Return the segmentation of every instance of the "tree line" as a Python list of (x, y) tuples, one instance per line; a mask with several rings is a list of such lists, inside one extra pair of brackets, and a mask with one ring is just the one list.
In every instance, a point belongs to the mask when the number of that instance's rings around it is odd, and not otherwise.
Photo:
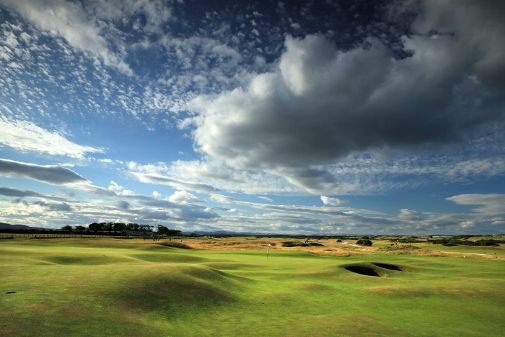
[(73, 227), (69, 225), (64, 226), (61, 228), (63, 231), (88, 232), (107, 232), (126, 233), (130, 232), (134, 234), (136, 233), (141, 234), (151, 233), (159, 235), (173, 236), (177, 236), (182, 234), (181, 230), (170, 229), (165, 226), (161, 225), (155, 226), (157, 227), (144, 224), (131, 223), (111, 222), (94, 222), (85, 227), (80, 225)]

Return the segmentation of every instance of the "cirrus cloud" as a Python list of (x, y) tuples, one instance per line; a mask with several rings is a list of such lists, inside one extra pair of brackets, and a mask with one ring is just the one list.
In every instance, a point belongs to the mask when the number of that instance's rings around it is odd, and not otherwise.
[(43, 153), (51, 155), (60, 155), (80, 159), (84, 158), (86, 153), (103, 153), (104, 149), (79, 145), (69, 140), (57, 132), (52, 132), (42, 128), (33, 123), (28, 121), (8, 120), (4, 118), (0, 118), (0, 128), (2, 131), (0, 134), (0, 145), (7, 146), (19, 151), (26, 152), (34, 152)]

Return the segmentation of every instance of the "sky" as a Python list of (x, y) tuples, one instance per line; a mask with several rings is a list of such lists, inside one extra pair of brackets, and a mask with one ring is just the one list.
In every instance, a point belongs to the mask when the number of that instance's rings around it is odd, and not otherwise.
[(505, 3), (501, 1), (438, 0), (416, 1), (212, 1), (110, 0), (106, 1), (22, 0), (0, 0), (0, 222), (54, 228), (112, 221), (162, 225), (187, 231), (222, 231), (291, 234), (395, 234), (408, 235), (505, 233)]

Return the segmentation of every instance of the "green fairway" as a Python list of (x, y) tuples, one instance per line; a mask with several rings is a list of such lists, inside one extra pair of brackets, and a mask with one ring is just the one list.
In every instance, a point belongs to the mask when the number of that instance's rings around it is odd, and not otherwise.
[[(149, 243), (93, 239), (55, 239), (51, 240), (5, 240), (0, 243), (0, 336), (7, 336), (473, 336), (501, 336), (505, 330), (505, 261), (472, 256), (436, 257), (371, 253), (345, 257), (320, 255), (299, 251), (264, 251), (189, 250), (170, 248)], [(347, 270), (348, 266), (366, 267), (380, 276), (367, 276)], [(393, 270), (372, 263), (384, 263), (396, 266), (402, 270)]]

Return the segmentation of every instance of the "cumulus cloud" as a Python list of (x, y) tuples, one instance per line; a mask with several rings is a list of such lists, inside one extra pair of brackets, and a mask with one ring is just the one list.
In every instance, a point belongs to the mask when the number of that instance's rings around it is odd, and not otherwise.
[(0, 144), (7, 146), (19, 151), (26, 151), (42, 153), (53, 155), (60, 155), (80, 159), (84, 158), (86, 153), (100, 153), (104, 151), (103, 149), (79, 145), (69, 140), (59, 133), (49, 131), (40, 127), (29, 121), (17, 121), (9, 120), (0, 117), (0, 128), (2, 131), (0, 134)]
[(110, 181), (110, 183), (107, 189), (112, 192), (116, 195), (121, 196), (131, 196), (136, 194), (133, 191), (126, 189), (122, 186), (118, 184), (114, 181)]
[(54, 165), (40, 165), (4, 159), (0, 158), (0, 175), (11, 177), (15, 177), (26, 178), (57, 185), (68, 184), (88, 184), (89, 182), (84, 178), (70, 169)]
[(133, 74), (132, 70), (120, 54), (115, 52), (110, 48), (109, 43), (105, 37), (101, 27), (95, 18), (89, 16), (79, 2), (51, 0), (33, 0), (29, 1), (1, 0), (0, 4), (18, 13), (26, 20), (43, 30), (54, 34), (63, 37), (69, 45), (81, 51), (85, 52), (98, 59), (106, 65), (114, 67), (124, 73), (129, 75)]
[(276, 71), (256, 75), (245, 88), (238, 88), (213, 96), (201, 96), (194, 99), (188, 106), (197, 113), (188, 122), (194, 127), (193, 133), (196, 147), (209, 157), (221, 160), (233, 167), (271, 170), (310, 191), (327, 190), (338, 183), (332, 175), (324, 169), (324, 165), (331, 164), (354, 152), (391, 148), (396, 149), (414, 149), (431, 148), (435, 144), (452, 144), (471, 136), (478, 126), (503, 120), (503, 88), (505, 81), (504, 45), (505, 25), (501, 19), (505, 13), (505, 6), (495, 6), (496, 2), (444, 2), (429, 1), (420, 3), (421, 13), (412, 26), (414, 34), (403, 38), (403, 48), (411, 56), (399, 57), (380, 41), (369, 39), (359, 46), (345, 51), (338, 50), (332, 42), (320, 35), (309, 35), (303, 38), (286, 37), (285, 50), (281, 56)]

